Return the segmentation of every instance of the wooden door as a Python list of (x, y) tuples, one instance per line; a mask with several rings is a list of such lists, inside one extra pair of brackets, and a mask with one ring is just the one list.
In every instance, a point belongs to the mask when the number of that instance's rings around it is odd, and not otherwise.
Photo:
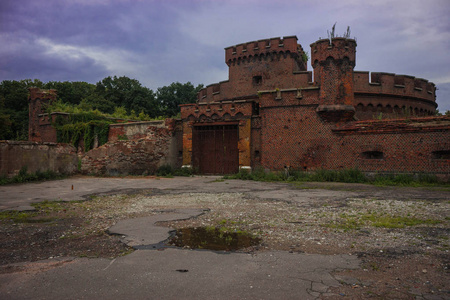
[(237, 125), (209, 125), (207, 126), (195, 126), (193, 132), (193, 165), (203, 174), (228, 174), (237, 173), (239, 169), (238, 140), (238, 129)]

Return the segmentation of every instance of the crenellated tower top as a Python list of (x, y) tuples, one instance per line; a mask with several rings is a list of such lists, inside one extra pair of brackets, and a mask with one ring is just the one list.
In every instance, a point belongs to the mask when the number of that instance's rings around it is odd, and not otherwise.
[(312, 64), (314, 71), (314, 81), (316, 85), (320, 86), (318, 113), (326, 120), (331, 121), (343, 121), (350, 120), (353, 116), (355, 112), (354, 105), (354, 87), (353, 70), (355, 66), (356, 58), (356, 40), (337, 36), (336, 38), (324, 39), (319, 40), (311, 45), (311, 52)]
[[(225, 48), (225, 62), (229, 65), (234, 61), (249, 59), (255, 57), (275, 54), (282, 53), (286, 54), (290, 54), (301, 59), (304, 55), (304, 51), (301, 45), (297, 43), (298, 40), (296, 36), (286, 36), (282, 38), (278, 37), (243, 43)], [(306, 61), (304, 68), (306, 71)]]
[(336, 60), (341, 60), (346, 59), (354, 65), (356, 60), (356, 40), (352, 39), (340, 37), (336, 37), (331, 39), (322, 39), (315, 42), (310, 45), (312, 53), (311, 54), (312, 63), (313, 65), (317, 62), (325, 61), (330, 57)]

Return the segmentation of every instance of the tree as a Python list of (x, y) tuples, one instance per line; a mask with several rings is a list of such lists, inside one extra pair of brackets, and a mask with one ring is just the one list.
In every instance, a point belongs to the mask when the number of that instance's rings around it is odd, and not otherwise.
[(42, 87), (43, 83), (39, 80), (25, 79), (27, 80), (15, 81), (5, 80), (0, 83), (0, 139), (21, 140), (28, 140), (28, 88), (35, 86), (38, 87)]
[(45, 89), (53, 89), (57, 90), (57, 95), (58, 99), (64, 102), (76, 105), (80, 103), (83, 99), (94, 93), (96, 86), (92, 84), (85, 82), (71, 82), (67, 81), (61, 82), (55, 81), (51, 81), (43, 85)]
[(142, 111), (151, 117), (155, 117), (159, 115), (159, 108), (156, 102), (154, 92), (141, 84), (138, 80), (129, 78), (124, 76), (120, 77), (112, 77), (110, 76), (97, 83), (96, 88), (96, 93), (108, 101), (114, 104), (115, 107), (124, 107), (129, 115), (132, 110), (137, 111)]
[(87, 95), (80, 103), (80, 104), (85, 103), (89, 105), (92, 109), (96, 109), (102, 112), (106, 113), (111, 114), (114, 112), (115, 105), (116, 104), (111, 101), (107, 100), (102, 96), (101, 96), (94, 92), (94, 93)]
[(156, 96), (161, 110), (161, 114), (167, 117), (174, 116), (178, 114), (180, 110), (179, 106), (180, 104), (195, 103), (199, 90), (203, 88), (203, 85), (198, 85), (196, 88), (192, 83), (188, 82), (183, 84), (176, 82), (167, 86), (161, 87), (157, 89)]

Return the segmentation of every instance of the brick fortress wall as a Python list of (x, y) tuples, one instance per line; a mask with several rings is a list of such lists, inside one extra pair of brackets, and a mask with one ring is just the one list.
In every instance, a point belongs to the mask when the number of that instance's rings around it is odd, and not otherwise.
[(12, 177), (18, 174), (21, 169), (25, 167), (27, 168), (28, 173), (34, 173), (38, 171), (42, 172), (50, 170), (60, 174), (71, 174), (76, 173), (78, 161), (76, 150), (73, 146), (65, 144), (31, 142), (27, 141), (0, 141), (0, 176)]
[[(450, 145), (446, 141), (450, 140), (450, 119), (446, 117), (416, 118), (434, 115), (437, 105), (435, 101), (435, 85), (427, 80), (410, 76), (385, 73), (372, 73), (369, 80), (369, 72), (353, 71), (356, 61), (356, 43), (353, 39), (338, 38), (317, 41), (311, 45), (311, 55), (315, 81), (302, 59), (304, 51), (295, 37), (283, 37), (251, 42), (225, 48), (225, 60), (229, 68), (229, 79), (206, 87), (198, 93), (198, 103), (181, 107), (183, 126), (183, 164), (188, 165), (192, 162), (192, 128), (200, 123), (215, 124), (233, 119), (248, 120), (251, 128), (248, 132), (250, 143), (246, 150), (252, 168), (259, 167), (279, 171), (287, 165), (300, 170), (357, 168), (369, 172), (423, 172), (440, 174), (448, 177), (450, 172)], [(246, 103), (237, 107), (236, 103)]]
[[(330, 169), (334, 170), (356, 168), (366, 172), (413, 172), (436, 173), (449, 179), (450, 171), (450, 122), (449, 116), (390, 120), (376, 120), (352, 122), (325, 122), (316, 112), (317, 105), (310, 101), (298, 99), (295, 91), (281, 92), (281, 99), (276, 101), (270, 93), (264, 94), (261, 98), (261, 149), (259, 153), (262, 167), (274, 170), (280, 170), (287, 166), (300, 170)], [(294, 103), (299, 102), (295, 107), (282, 104)]]

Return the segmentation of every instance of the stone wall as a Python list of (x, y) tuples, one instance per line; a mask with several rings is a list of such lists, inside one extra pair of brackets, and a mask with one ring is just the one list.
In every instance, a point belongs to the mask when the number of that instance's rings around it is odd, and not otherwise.
[[(261, 148), (258, 154), (261, 158), (261, 166), (273, 170), (281, 170), (287, 165), (295, 169), (306, 170), (328, 169), (333, 170), (356, 168), (366, 172), (429, 173), (440, 174), (447, 179), (450, 175), (450, 121), (449, 116), (386, 120), (375, 120), (340, 123), (324, 122), (317, 114), (315, 105), (311, 105), (300, 100), (297, 106), (287, 106), (282, 104), (296, 102), (296, 92), (282, 92), (281, 96), (282, 100), (276, 100), (271, 94), (264, 94), (261, 98)], [(280, 102), (280, 106), (273, 105)]]
[(0, 175), (11, 177), (17, 175), (22, 168), (26, 167), (29, 173), (41, 172), (50, 170), (60, 174), (74, 174), (77, 170), (78, 159), (77, 157), (76, 150), (73, 146), (66, 144), (48, 143), (44, 143), (21, 141), (0, 141)]
[(131, 174), (135, 175), (150, 174), (154, 174), (160, 166), (168, 164), (175, 168), (181, 167), (181, 151), (178, 150), (177, 139), (179, 139), (174, 129), (169, 126), (165, 127), (157, 126), (144, 126), (145, 130), (137, 130), (142, 127), (142, 124), (136, 124), (133, 130), (129, 125), (123, 124), (114, 130), (123, 134), (127, 132), (133, 132), (133, 136), (139, 136), (140, 138), (129, 140), (113, 140), (100, 147), (94, 149), (86, 153), (83, 157), (81, 171), (86, 174), (113, 175), (126, 175)]
[(148, 121), (140, 122), (124, 123), (110, 124), (108, 137), (108, 141), (128, 140), (132, 140), (136, 139), (145, 138), (149, 129), (150, 128), (155, 127), (162, 128), (166, 126), (165, 121), (161, 120), (162, 121)]

